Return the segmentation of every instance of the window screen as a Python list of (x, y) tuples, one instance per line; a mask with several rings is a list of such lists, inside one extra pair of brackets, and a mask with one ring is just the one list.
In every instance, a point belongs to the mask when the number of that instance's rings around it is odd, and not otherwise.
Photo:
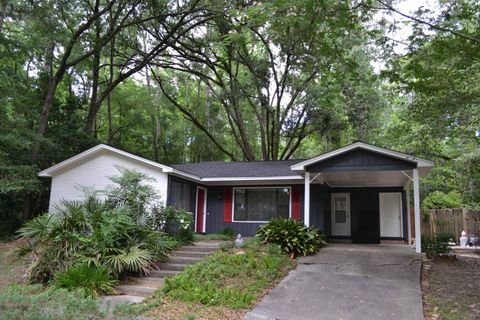
[(184, 209), (187, 211), (193, 212), (192, 203), (192, 187), (190, 184), (184, 183), (177, 181), (171, 180), (170, 185), (170, 205), (174, 206), (178, 209)]
[(267, 221), (276, 217), (281, 217), (288, 218), (290, 213), (290, 188), (247, 188), (243, 189), (235, 189), (234, 196), (234, 221)]

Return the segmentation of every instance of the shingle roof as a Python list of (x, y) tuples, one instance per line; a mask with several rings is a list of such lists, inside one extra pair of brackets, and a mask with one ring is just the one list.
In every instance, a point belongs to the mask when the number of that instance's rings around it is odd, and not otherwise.
[(230, 162), (216, 161), (182, 164), (171, 164), (170, 166), (178, 170), (203, 178), (230, 177), (265, 177), (288, 176), (295, 176), (299, 174), (294, 172), (289, 168), (292, 165), (300, 162), (304, 160), (284, 160), (280, 161), (260, 161), (238, 162)]

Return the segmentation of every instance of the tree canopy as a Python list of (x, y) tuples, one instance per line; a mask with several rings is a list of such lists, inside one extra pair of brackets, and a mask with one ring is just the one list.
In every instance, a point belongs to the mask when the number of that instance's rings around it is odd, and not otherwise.
[[(38, 178), (37, 172), (99, 143), (107, 143), (159, 162), (172, 163), (214, 160), (232, 161), (277, 160), (309, 157), (356, 140), (360, 140), (435, 160), (436, 166), (422, 184), (422, 195), (456, 193), (463, 206), (479, 207), (480, 197), (480, 4), (475, 0), (439, 1), (431, 8), (422, 7), (414, 13), (403, 10), (401, 1), (363, 0), (344, 1), (328, 0), (259, 1), (163, 0), (50, 0), (46, 1), (0, 0), (0, 217), (4, 222), (0, 228), (0, 236), (10, 234), (25, 220), (41, 213), (48, 204), (49, 182)], [(391, 36), (400, 24), (411, 31), (410, 37), (401, 41)], [(404, 50), (394, 50), (401, 42)]]

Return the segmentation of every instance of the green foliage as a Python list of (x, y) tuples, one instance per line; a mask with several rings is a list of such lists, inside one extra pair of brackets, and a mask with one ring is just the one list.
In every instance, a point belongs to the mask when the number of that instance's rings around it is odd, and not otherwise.
[(232, 248), (225, 251), (219, 251), (196, 264), (188, 267), (184, 272), (172, 278), (166, 278), (162, 292), (169, 297), (183, 301), (199, 303), (210, 306), (219, 305), (234, 308), (251, 308), (254, 301), (261, 297), (266, 290), (286, 275), (293, 266), (292, 261), (283, 253), (279, 250), (272, 250), (272, 245), (262, 245), (254, 239), (245, 241), (245, 246), (240, 251)]
[(433, 258), (438, 257), (447, 253), (450, 251), (449, 244), (454, 238), (454, 236), (450, 234), (437, 234), (429, 237), (425, 236), (422, 236), (422, 252), (425, 252), (428, 258)]
[(64, 272), (56, 273), (53, 282), (53, 287), (58, 288), (64, 288), (69, 290), (76, 289), (80, 289), (84, 291), (85, 296), (96, 297), (100, 295), (111, 294), (115, 293), (115, 286), (119, 283), (111, 277), (107, 268), (103, 267), (99, 267), (92, 265), (91, 266), (84, 264), (78, 264), (70, 267)]
[(44, 290), (41, 285), (31, 285), (25, 286), (13, 285), (3, 290), (0, 290), (0, 314), (2, 320), (30, 319), (41, 320), (64, 320), (86, 320), (105, 319), (107, 316), (100, 311), (94, 299), (87, 297), (86, 299), (82, 291), (68, 291), (65, 289), (56, 290), (54, 289)]
[(114, 176), (109, 178), (115, 185), (109, 187), (107, 191), (106, 190), (107, 202), (113, 207), (127, 207), (132, 215), (133, 218), (141, 222), (145, 218), (148, 207), (160, 201), (157, 198), (156, 193), (152, 186), (147, 183), (154, 182), (154, 179), (139, 171), (117, 166), (117, 170), (121, 173), (117, 176)]
[(195, 241), (212, 240), (221, 240), (226, 241), (233, 240), (233, 235), (226, 235), (222, 233), (213, 233), (211, 234), (194, 234), (194, 237)]
[[(19, 231), (20, 236), (28, 240), (24, 253), (31, 251), (35, 258), (29, 272), (29, 280), (34, 281), (46, 282), (53, 278), (56, 272), (68, 272), (69, 268), (80, 263), (99, 268), (106, 268), (116, 279), (128, 273), (146, 273), (173, 248), (174, 243), (166, 238), (164, 233), (154, 230), (146, 223), (149, 212), (145, 212), (147, 205), (142, 202), (149, 198), (131, 196), (122, 189), (122, 194), (132, 202), (106, 200), (102, 201), (96, 198), (94, 194), (87, 195), (85, 201), (63, 201), (61, 205), (57, 206), (54, 212), (41, 215), (27, 222)], [(131, 192), (137, 194), (138, 189), (134, 188)], [(134, 183), (140, 184), (141, 180)]]
[(222, 234), (230, 238), (234, 238), (235, 234), (233, 229), (229, 227), (226, 228), (221, 231), (221, 235)]
[(263, 226), (257, 231), (257, 235), (267, 243), (277, 244), (287, 253), (291, 254), (293, 257), (301, 255), (302, 256), (310, 255), (315, 253), (323, 246), (327, 244), (318, 230), (312, 227), (306, 227), (301, 221), (290, 219), (279, 219), (273, 219)]
[(456, 208), (462, 208), (462, 201), (461, 196), (457, 191), (452, 191), (447, 194), (440, 191), (434, 191), (424, 198), (422, 202), (422, 208), (427, 209), (433, 209)]

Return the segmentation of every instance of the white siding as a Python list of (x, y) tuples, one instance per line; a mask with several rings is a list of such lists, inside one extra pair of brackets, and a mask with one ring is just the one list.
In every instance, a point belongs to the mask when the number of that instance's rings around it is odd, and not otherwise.
[(131, 169), (135, 169), (146, 174), (155, 180), (150, 183), (158, 193), (161, 201), (166, 202), (167, 198), (167, 194), (168, 174), (163, 172), (159, 169), (119, 155), (108, 152), (104, 152), (94, 156), (73, 167), (68, 168), (52, 177), (49, 209), (52, 210), (53, 206), (62, 199), (73, 200), (79, 200), (83, 199), (84, 194), (81, 189), (83, 187), (92, 188), (96, 190), (103, 190), (109, 185), (113, 185), (113, 182), (108, 179), (112, 176), (118, 176), (119, 172), (116, 166), (122, 166)]

